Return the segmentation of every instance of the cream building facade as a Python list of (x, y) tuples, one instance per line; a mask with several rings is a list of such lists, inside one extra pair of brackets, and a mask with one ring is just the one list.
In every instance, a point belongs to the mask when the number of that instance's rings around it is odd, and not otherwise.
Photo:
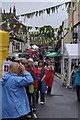
[(80, 2), (74, 2), (72, 1), (68, 9), (68, 27), (73, 29), (70, 30), (69, 28), (68, 33), (65, 37), (64, 39), (66, 40), (64, 40), (66, 44), (67, 43), (72, 43), (76, 42), (77, 43), (80, 39), (80, 33), (79, 35), (80, 31), (80, 22), (79, 24), (80, 20)]

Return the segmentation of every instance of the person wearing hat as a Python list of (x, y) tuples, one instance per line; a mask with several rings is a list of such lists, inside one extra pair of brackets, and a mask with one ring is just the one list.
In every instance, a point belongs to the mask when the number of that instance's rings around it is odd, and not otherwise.
[(52, 87), (53, 83), (54, 75), (54, 70), (51, 64), (51, 61), (49, 59), (47, 62), (47, 66), (45, 67), (46, 71), (46, 78), (45, 76), (46, 85), (48, 86), (48, 90), (47, 93), (50, 94), (51, 94)]
[(35, 86), (36, 76), (36, 72), (37, 72), (36, 68), (33, 64), (33, 62), (34, 62), (32, 58), (29, 58), (28, 61), (27, 71), (30, 72), (31, 76), (32, 75), (34, 81), (33, 84), (28, 87), (26, 87), (26, 90), (27, 92), (30, 105), (31, 112), (30, 113), (31, 116), (34, 117), (33, 111), (36, 111), (36, 97), (35, 99), (36, 95)]

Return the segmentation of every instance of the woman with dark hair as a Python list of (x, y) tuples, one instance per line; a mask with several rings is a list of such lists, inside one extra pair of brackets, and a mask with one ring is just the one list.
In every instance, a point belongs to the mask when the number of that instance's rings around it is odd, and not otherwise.
[(45, 69), (43, 63), (43, 61), (41, 59), (38, 63), (38, 67), (37, 71), (38, 77), (38, 84), (37, 95), (36, 100), (37, 98), (37, 102), (38, 104), (39, 94), (39, 90), (40, 92), (40, 100), (41, 104), (44, 104), (45, 100), (44, 96), (45, 98), (45, 91), (42, 90), (45, 77)]
[(45, 78), (46, 84), (48, 87), (48, 92), (46, 93), (51, 94), (51, 91), (54, 77), (54, 70), (51, 64), (51, 61), (49, 60), (48, 59), (47, 66), (45, 67), (46, 71), (46, 77)]

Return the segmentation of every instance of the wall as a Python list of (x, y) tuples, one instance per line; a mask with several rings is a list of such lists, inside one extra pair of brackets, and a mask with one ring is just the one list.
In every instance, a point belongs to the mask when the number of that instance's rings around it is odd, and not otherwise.
[[(71, 7), (68, 14), (68, 26), (69, 28), (72, 27), (80, 21), (80, 2), (72, 2), (71, 5)], [(73, 32), (72, 31), (68, 31), (68, 33), (65, 39), (65, 43), (71, 43), (72, 41), (72, 44), (74, 40), (73, 39)]]

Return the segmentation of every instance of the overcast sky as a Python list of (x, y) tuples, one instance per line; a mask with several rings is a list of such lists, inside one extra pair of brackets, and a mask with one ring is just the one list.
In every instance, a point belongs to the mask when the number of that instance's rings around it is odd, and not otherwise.
[[(62, 23), (62, 21), (68, 18), (68, 16), (64, 5), (58, 9), (58, 13), (54, 13), (49, 16), (50, 15), (44, 14), (39, 17), (34, 17), (31, 19), (27, 19), (26, 17), (25, 24), (24, 21), (24, 17), (20, 18), (20, 22), (21, 20), (26, 26), (41, 26), (39, 27), (46, 25), (51, 25), (53, 27), (59, 27)], [(17, 15), (19, 15), (23, 13), (33, 12), (34, 11), (46, 8), (57, 5), (58, 4), (63, 3), (63, 1), (61, 2), (38, 2), (40, 1), (36, 2), (20, 2), (21, 1), (19, 0), (19, 2), (7, 2), (1, 4), (3, 10), (4, 8), (6, 12), (9, 12), (10, 6), (12, 9), (14, 5), (15, 5), (17, 13)], [(70, 0), (66, 0), (68, 1)]]

